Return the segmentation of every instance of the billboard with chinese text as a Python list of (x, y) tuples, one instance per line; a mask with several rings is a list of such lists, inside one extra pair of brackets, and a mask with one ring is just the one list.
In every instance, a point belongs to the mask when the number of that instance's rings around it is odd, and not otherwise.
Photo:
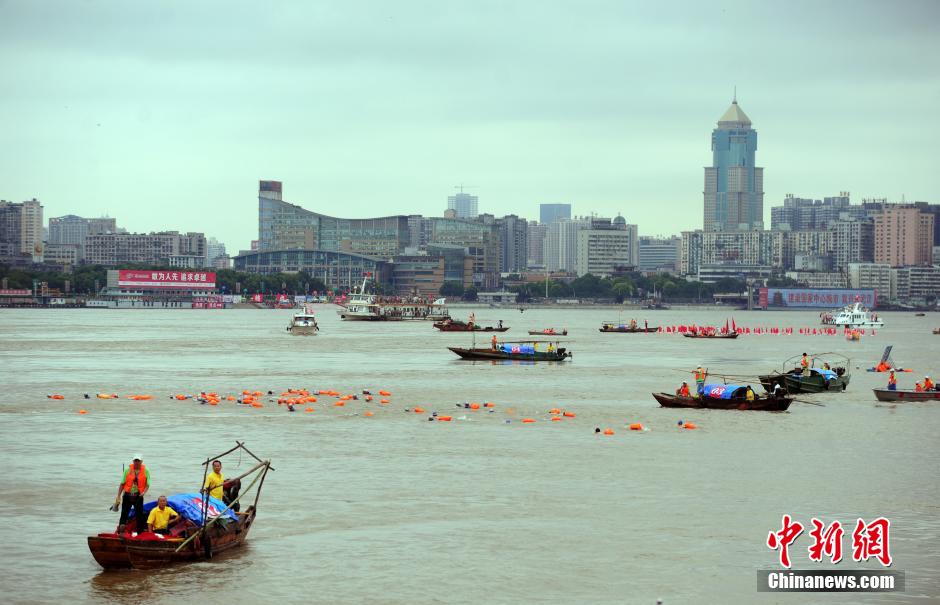
[(765, 308), (819, 308), (830, 309), (853, 304), (858, 301), (865, 307), (872, 309), (876, 308), (877, 302), (877, 291), (873, 289), (830, 289), (808, 288), (761, 288), (759, 292), (760, 301), (759, 306)]
[(118, 285), (123, 288), (144, 289), (182, 289), (186, 290), (201, 289), (214, 289), (216, 277), (215, 272), (171, 271), (119, 270)]

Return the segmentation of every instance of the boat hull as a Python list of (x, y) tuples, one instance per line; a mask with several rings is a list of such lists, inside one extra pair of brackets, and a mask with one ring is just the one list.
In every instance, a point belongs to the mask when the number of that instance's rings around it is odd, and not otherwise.
[(551, 353), (545, 352), (539, 352), (527, 354), (515, 354), (493, 349), (448, 347), (448, 349), (464, 359), (477, 360), (508, 360), (531, 361), (562, 361), (567, 358), (571, 357), (571, 353), (562, 348)]
[(706, 397), (683, 397), (666, 393), (652, 393), (653, 397), (664, 407), (677, 408), (706, 409), (742, 410), (765, 411), (786, 411), (792, 402), (792, 397), (759, 397), (752, 401), (737, 399), (718, 399)]
[(878, 401), (895, 402), (899, 401), (906, 402), (931, 401), (940, 401), (940, 391), (931, 391), (917, 392), (910, 390), (897, 390), (879, 389), (875, 388), (873, 391)]
[(538, 331), (534, 330), (529, 330), (528, 333), (529, 335), (540, 336), (567, 336), (567, 329), (560, 332), (555, 331), (555, 332)]
[(738, 333), (734, 332), (723, 334), (695, 334), (687, 332), (682, 335), (687, 338), (719, 339), (736, 339), (739, 335)]
[(305, 326), (295, 325), (289, 327), (289, 330), (292, 335), (316, 335), (318, 332), (318, 328), (315, 326)]
[(156, 569), (174, 564), (208, 559), (217, 554), (239, 546), (247, 539), (248, 532), (256, 516), (256, 509), (251, 505), (244, 513), (240, 513), (238, 521), (234, 521), (223, 527), (217, 523), (206, 530), (209, 535), (209, 549), (205, 541), (205, 536), (198, 537), (187, 544), (177, 553), (176, 549), (185, 541), (180, 537), (174, 537), (163, 540), (142, 540), (125, 538), (115, 534), (102, 534), (87, 537), (89, 548), (96, 561), (106, 570), (121, 569)]
[(634, 328), (621, 328), (617, 327), (607, 328), (602, 327), (598, 331), (605, 333), (652, 333), (657, 332), (661, 329), (658, 327)]
[(470, 327), (469, 324), (463, 325), (446, 325), (435, 322), (434, 327), (443, 332), (497, 332), (501, 333), (509, 330), (509, 327), (498, 327), (486, 326), (488, 327), (476, 326)]

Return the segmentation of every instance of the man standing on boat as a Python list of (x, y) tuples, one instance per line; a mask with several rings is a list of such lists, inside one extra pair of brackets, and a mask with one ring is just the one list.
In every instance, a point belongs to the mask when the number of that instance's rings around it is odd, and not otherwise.
[(497, 338), (495, 334), (493, 334), (491, 340), (491, 350), (496, 351), (497, 349)]
[(891, 391), (897, 391), (897, 380), (895, 374), (895, 370), (891, 368), (888, 380), (887, 389)]
[(222, 463), (218, 460), (212, 461), (212, 472), (207, 477), (205, 482), (203, 491), (212, 497), (216, 498), (221, 501), (223, 499), (224, 485), (224, 476), (222, 473)]
[(800, 363), (802, 370), (802, 376), (809, 376), (810, 374), (809, 367), (810, 369), (810, 361), (808, 357), (806, 352), (804, 352), (801, 359)]
[(702, 368), (702, 366), (698, 366), (693, 373), (696, 384), (697, 390), (697, 394), (701, 397), (704, 393), (704, 388), (705, 382), (707, 375), (707, 370)]
[(123, 533), (130, 514), (130, 510), (133, 506), (138, 534), (145, 531), (147, 518), (143, 511), (144, 496), (150, 486), (150, 476), (149, 471), (142, 462), (141, 455), (136, 453), (130, 466), (124, 474), (122, 481), (119, 485), (118, 495), (121, 499), (121, 513), (119, 522), (118, 533)]

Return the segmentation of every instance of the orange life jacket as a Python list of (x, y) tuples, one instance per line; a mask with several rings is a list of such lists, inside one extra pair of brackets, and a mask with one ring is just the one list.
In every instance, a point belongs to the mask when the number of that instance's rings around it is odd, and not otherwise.
[(920, 383), (916, 383), (915, 388), (915, 392), (923, 392), (924, 390), (921, 384)]
[(683, 385), (680, 389), (679, 394), (680, 396), (684, 396), (687, 397), (691, 394), (687, 385)]
[(802, 367), (805, 368), (809, 367), (809, 361), (807, 357), (803, 357), (800, 362)]
[(935, 385), (934, 385), (933, 381), (932, 381), (928, 379), (924, 381), (923, 387), (925, 391), (932, 390), (933, 390)]
[(700, 381), (704, 381), (706, 377), (706, 373), (705, 371), (699, 372), (700, 371), (695, 371), (694, 373), (695, 379), (698, 383)]
[(130, 493), (134, 482), (136, 471), (136, 481), (138, 489), (138, 493), (143, 493), (147, 486), (147, 480), (145, 464), (141, 463), (139, 470), (135, 470), (132, 462), (131, 467), (127, 473), (123, 489), (125, 493)]
[(888, 379), (888, 384), (896, 384), (897, 380), (895, 375), (891, 374)]

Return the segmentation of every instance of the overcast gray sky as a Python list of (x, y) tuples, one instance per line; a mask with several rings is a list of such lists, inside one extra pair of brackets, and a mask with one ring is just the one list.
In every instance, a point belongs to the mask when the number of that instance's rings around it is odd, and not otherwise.
[(233, 253), (257, 236), (257, 180), (283, 180), (285, 199), (321, 213), (349, 217), (418, 213), (440, 216), (456, 184), (474, 185), (481, 212), (538, 217), (538, 203), (571, 202), (575, 213), (623, 214), (645, 234), (667, 234), (702, 226), (703, 167), (711, 163), (710, 134), (737, 86), (739, 103), (758, 129), (758, 165), (765, 167), (765, 214), (788, 193), (817, 198), (849, 190), (856, 202), (867, 196), (940, 202), (940, 2), (522, 2), (363, 2), (132, 2), (0, 0), (0, 199), (41, 199), (47, 216), (109, 214), (130, 231), (199, 230), (221, 238)]

